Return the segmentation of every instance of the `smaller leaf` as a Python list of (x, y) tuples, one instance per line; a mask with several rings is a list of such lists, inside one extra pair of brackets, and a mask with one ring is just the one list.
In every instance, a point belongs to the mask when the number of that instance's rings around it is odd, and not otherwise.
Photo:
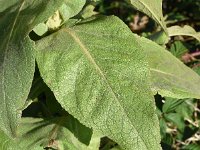
[(196, 73), (200, 75), (200, 67), (196, 67), (192, 69), (196, 72)]
[(81, 10), (85, 4), (86, 2), (86, 0), (72, 0), (74, 1), (69, 0), (65, 0), (64, 3), (59, 9), (60, 14), (64, 22), (70, 18), (78, 14)]
[(56, 12), (50, 17), (49, 18), (46, 22), (47, 23), (41, 23), (39, 24), (33, 29), (36, 34), (40, 36), (41, 36), (47, 32), (49, 28), (49, 30), (55, 30), (57, 29), (70, 18), (78, 14), (81, 10), (85, 4), (86, 1), (84, 0), (74, 0), (73, 2), (68, 0), (64, 0), (63, 4), (62, 4)]
[(140, 43), (147, 43), (145, 44), (140, 44), (144, 51), (144, 53), (146, 53), (150, 68), (151, 74), (152, 91), (156, 94), (158, 92), (160, 95), (170, 97), (183, 99), (184, 98), (200, 98), (200, 84), (196, 84), (200, 82), (200, 76), (197, 74), (191, 69), (184, 64), (174, 56), (168, 51), (162, 47), (151, 41), (145, 38), (140, 38)]
[(160, 31), (158, 32), (157, 32), (149, 36), (148, 39), (152, 40), (153, 41), (162, 46), (163, 44), (164, 46), (167, 42), (168, 44), (169, 38), (165, 33), (166, 32)]
[(165, 147), (169, 149), (171, 149), (171, 145), (173, 144), (173, 139), (172, 135), (167, 133), (165, 137), (163, 139), (162, 137), (162, 142), (163, 142)]
[(184, 119), (188, 119), (192, 120), (192, 118), (194, 111), (195, 111), (193, 105), (195, 104), (192, 104), (191, 99), (189, 99), (183, 103), (176, 108), (176, 112), (180, 114)]
[(184, 150), (199, 150), (200, 149), (200, 145), (198, 144), (188, 144), (190, 145), (186, 145), (181, 149)]
[(179, 130), (179, 131), (183, 133), (184, 131), (185, 125), (184, 120), (180, 114), (176, 113), (168, 113), (170, 114), (165, 115), (167, 114), (164, 115), (167, 121), (168, 120), (170, 122), (174, 123), (174, 125), (176, 125)]
[(199, 42), (200, 40), (200, 32), (196, 32), (191, 26), (186, 25), (183, 27), (178, 26), (174, 26), (167, 28), (168, 30), (169, 36), (176, 36), (180, 35), (185, 36), (191, 36), (198, 40)]
[(100, 140), (99, 136), (95, 135), (95, 139), (91, 141), (92, 130), (79, 123), (78, 120), (77, 120), (70, 115), (68, 115), (68, 116), (55, 118), (53, 119), (42, 119), (26, 118), (22, 119), (19, 130), (19, 137), (18, 141), (20, 146), (26, 148), (24, 149), (29, 149), (36, 148), (41, 149), (46, 147), (50, 147), (56, 149), (63, 149), (74, 150), (78, 149), (81, 150), (85, 150), (87, 149), (89, 144), (90, 144), (94, 145), (91, 147), (95, 147), (95, 145), (99, 145)]
[(48, 27), (45, 23), (41, 23), (37, 25), (33, 30), (37, 35), (41, 36), (45, 34), (48, 30)]
[(85, 19), (90, 17), (98, 13), (94, 11), (95, 7), (96, 6), (91, 5), (87, 5), (89, 6), (86, 6), (82, 12), (82, 17)]
[(186, 53), (188, 51), (185, 45), (180, 41), (175, 41), (172, 45), (170, 49), (170, 52), (175, 56), (180, 59), (182, 55)]
[(164, 104), (162, 109), (164, 113), (168, 113), (174, 111), (178, 105), (179, 105), (184, 102), (183, 100), (172, 98), (166, 98), (166, 100)]

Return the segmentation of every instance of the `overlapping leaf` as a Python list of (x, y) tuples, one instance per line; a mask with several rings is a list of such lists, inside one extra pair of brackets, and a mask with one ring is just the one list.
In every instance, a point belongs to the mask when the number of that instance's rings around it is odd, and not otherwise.
[(162, 10), (162, 0), (128, 0), (135, 8), (144, 13), (156, 21), (163, 29), (167, 34), (167, 30), (165, 22), (163, 17)]
[(137, 38), (133, 37), (131, 32), (126, 25), (116, 17), (99, 17), (99, 18), (83, 22), (78, 25), (66, 27), (55, 33), (37, 42), (37, 61), (41, 76), (54, 93), (56, 98), (65, 109), (84, 124), (96, 130), (118, 142), (125, 149), (133, 150), (138, 149), (146, 150), (153, 149), (155, 150), (160, 149), (160, 140), (158, 122), (154, 106), (153, 98), (150, 91), (149, 85), (147, 81), (148, 77), (147, 65), (145, 61), (144, 56), (137, 42)]
[[(15, 136), (15, 133), (19, 118), (21, 117), (21, 110), (20, 110), (23, 106), (29, 92), (34, 72), (35, 67), (35, 62), (33, 50), (33, 43), (26, 37), (31, 30), (34, 26), (42, 21), (55, 11), (56, 8), (61, 5), (61, 1), (47, 0), (28, 0), (30, 1), (21, 0), (16, 2), (3, 0), (2, 2), (6, 5), (0, 5), (0, 10), (6, 10), (0, 13), (0, 76), (0, 123), (0, 127), (4, 132), (10, 136)], [(7, 8), (4, 7), (7, 6)]]
[(33, 29), (36, 34), (40, 36), (44, 35), (48, 30), (56, 30), (58, 28), (70, 18), (73, 17), (79, 13), (85, 4), (86, 2), (86, 0), (62, 0), (64, 1), (62, 5), (59, 8), (54, 14), (54, 15), (50, 17), (47, 21), (39, 24)]
[(168, 28), (167, 27), (169, 34), (169, 36), (179, 36), (177, 35), (189, 36), (193, 37), (200, 42), (200, 32), (196, 32), (195, 29), (194, 29), (190, 26), (186, 25), (182, 27), (178, 26), (172, 26)]
[(152, 90), (156, 93), (157, 92), (164, 96), (172, 97), (177, 98), (200, 98), (200, 83), (200, 79), (199, 75), (195, 73), (195, 72), (185, 65), (179, 60), (169, 52), (162, 47), (144, 38), (141, 38), (140, 42), (143, 43), (147, 43), (145, 44), (141, 44), (141, 46), (146, 54), (148, 59), (151, 71)]
[(86, 0), (64, 0), (64, 4), (61, 6), (60, 11), (62, 16), (64, 20), (66, 20), (78, 14), (81, 10), (86, 2)]
[(97, 135), (93, 135), (91, 140), (92, 131), (88, 128), (79, 123), (78, 121), (71, 116), (67, 116), (65, 117), (60, 117), (52, 119), (40, 119), (28, 118), (22, 119), (20, 126), (18, 144), (19, 142), (19, 146), (23, 147), (26, 149), (36, 149), (41, 150), (47, 147), (62, 150), (98, 150), (99, 145), (100, 143), (100, 139)]

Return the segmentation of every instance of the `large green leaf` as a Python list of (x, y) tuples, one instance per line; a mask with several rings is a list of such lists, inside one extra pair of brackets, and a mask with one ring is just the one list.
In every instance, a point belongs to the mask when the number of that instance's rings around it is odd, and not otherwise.
[(155, 93), (157, 92), (163, 96), (166, 96), (176, 98), (200, 98), (200, 83), (200, 79), (199, 75), (195, 73), (195, 72), (185, 65), (168, 51), (164, 49), (164, 48), (149, 40), (144, 38), (140, 38), (140, 42), (143, 49), (147, 56), (149, 62), (151, 73), (152, 89)]
[(165, 22), (163, 17), (162, 10), (162, 0), (128, 0), (135, 8), (142, 12), (146, 14), (157, 22), (163, 29), (167, 34), (167, 30)]
[[(24, 104), (31, 86), (32, 81), (35, 67), (35, 60), (33, 50), (33, 43), (26, 37), (33, 27), (37, 24), (42, 21), (55, 11), (55, 10), (61, 3), (61, 1), (45, 0), (30, 0), (28, 1), (22, 0), (15, 3), (15, 4), (5, 9), (4, 7), (10, 5), (0, 5), (0, 9), (1, 8), (6, 10), (0, 13), (0, 72), (0, 110), (0, 128), (7, 134), (11, 136), (15, 136), (16, 127), (21, 116), (21, 109)], [(9, 4), (9, 1), (3, 0), (3, 2)]]
[(137, 38), (133, 37), (131, 32), (125, 24), (116, 17), (100, 17), (95, 20), (90, 19), (79, 24), (64, 28), (48, 37), (37, 42), (37, 61), (41, 76), (54, 93), (56, 98), (65, 109), (84, 124), (105, 135), (116, 141), (126, 149), (132, 150), (139, 149), (145, 150), (154, 149), (160, 149), (160, 137), (157, 117), (155, 113), (155, 108), (152, 95), (147, 81), (148, 77), (148, 73), (147, 64), (137, 42)]
[(196, 32), (195, 29), (191, 28), (193, 27), (186, 25), (182, 27), (178, 26), (172, 26), (168, 28), (167, 27), (169, 34), (169, 36), (176, 36), (180, 35), (187, 36), (191, 36), (198, 40), (200, 43), (200, 32)]
[(46, 147), (50, 147), (55, 149), (64, 150), (97, 150), (99, 146), (100, 140), (100, 138), (96, 135), (91, 136), (93, 135), (92, 134), (92, 130), (86, 127), (81, 124), (75, 119), (72, 116), (68, 115), (69, 116), (55, 118), (51, 119), (42, 119), (26, 118), (22, 119), (20, 126), (18, 135), (19, 135), (18, 141), (20, 146), (25, 148), (26, 149), (36, 149), (41, 150)]

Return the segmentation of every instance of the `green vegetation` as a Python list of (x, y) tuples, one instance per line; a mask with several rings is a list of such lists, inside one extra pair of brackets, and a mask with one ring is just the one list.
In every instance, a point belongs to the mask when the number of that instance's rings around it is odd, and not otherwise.
[(199, 66), (200, 30), (200, 2), (189, 0), (137, 0), (28, 0), (7, 1), (3, 0), (0, 3), (0, 116), (0, 149), (5, 150), (30, 150), (119, 150), (168, 150), (175, 149), (196, 150), (200, 149), (199, 115), (200, 111), (199, 103), (200, 95), (200, 70)]

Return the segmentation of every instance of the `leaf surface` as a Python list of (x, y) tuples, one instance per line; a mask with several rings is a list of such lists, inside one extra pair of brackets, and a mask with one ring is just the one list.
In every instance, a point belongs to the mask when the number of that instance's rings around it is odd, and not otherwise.
[(10, 7), (16, 4), (18, 2), (15, 0), (9, 0), (9, 2), (4, 0), (1, 0), (0, 3), (0, 14), (2, 12), (9, 7)]
[(162, 10), (162, 0), (128, 0), (136, 9), (144, 13), (156, 21), (163, 29), (167, 34), (167, 30), (165, 22), (163, 17)]
[(180, 35), (185, 36), (189, 36), (193, 37), (200, 42), (200, 32), (196, 32), (191, 26), (186, 25), (182, 27), (178, 26), (174, 26), (167, 28), (169, 33), (169, 36), (176, 36)]
[(11, 139), (9, 139), (11, 138), (7, 136), (4, 132), (0, 130), (0, 149), (3, 150), (17, 150), (15, 149), (26, 150), (21, 147), (18, 147), (20, 146), (16, 143), (17, 142)]
[(169, 52), (162, 47), (151, 41), (144, 38), (141, 38), (140, 43), (144, 43), (146, 44), (141, 44), (142, 47), (147, 56), (150, 67), (151, 75), (152, 89), (156, 94), (157, 92), (163, 96), (171, 97), (180, 99), (183, 98), (200, 98), (200, 83), (200, 78), (198, 74), (184, 64)]
[[(69, 116), (53, 118), (54, 119), (44, 119), (26, 118), (22, 119), (19, 130), (19, 137), (18, 142), (20, 146), (25, 148), (26, 149), (33, 149), (33, 148), (41, 150), (47, 147), (62, 150), (96, 150), (94, 149), (89, 149), (91, 148), (98, 147), (101, 139), (94, 135), (93, 137), (92, 134), (92, 130), (84, 126), (71, 116), (69, 114)], [(91, 137), (92, 136), (92, 140)]]
[[(31, 85), (35, 68), (35, 60), (33, 50), (33, 43), (27, 36), (34, 26), (42, 21), (52, 13), (55, 11), (55, 8), (62, 3), (58, 1), (40, 0), (31, 0), (27, 1), (23, 0), (14, 3), (10, 5), (0, 5), (0, 9), (4, 9), (6, 10), (0, 13), (0, 42), (1, 40), (0, 49), (0, 104), (0, 127), (7, 135), (12, 136), (16, 136), (16, 130), (21, 114), (22, 108), (28, 95)], [(5, 0), (2, 2), (9, 4), (9, 2)], [(5, 9), (4, 6), (9, 7)]]
[(78, 14), (81, 10), (85, 4), (86, 2), (86, 0), (64, 0), (64, 3), (59, 10), (61, 14), (61, 15), (63, 18), (63, 20), (67, 20), (72, 17)]
[(125, 24), (116, 17), (100, 17), (93, 20), (85, 21), (77, 25), (66, 27), (46, 38), (37, 42), (37, 61), (41, 76), (54, 93), (55, 97), (66, 110), (88, 127), (92, 127), (94, 131), (98, 131), (116, 141), (126, 149), (140, 149), (144, 150), (155, 149), (160, 149), (160, 140), (158, 122), (155, 112), (155, 108), (152, 95), (147, 81), (148, 75), (148, 71), (146, 62), (144, 56), (141, 52), (137, 43), (137, 38), (133, 37), (131, 32)]
[(79, 13), (85, 4), (86, 2), (86, 0), (62, 0), (64, 1), (63, 3), (55, 13), (50, 17), (49, 17), (47, 21), (39, 24), (33, 29), (36, 34), (40, 36), (41, 36), (48, 32), (48, 30), (56, 30), (62, 25), (70, 18), (73, 17)]
[(173, 98), (165, 97), (165, 102), (162, 108), (163, 113), (169, 113), (174, 111), (178, 106), (184, 102), (184, 100), (177, 99)]

